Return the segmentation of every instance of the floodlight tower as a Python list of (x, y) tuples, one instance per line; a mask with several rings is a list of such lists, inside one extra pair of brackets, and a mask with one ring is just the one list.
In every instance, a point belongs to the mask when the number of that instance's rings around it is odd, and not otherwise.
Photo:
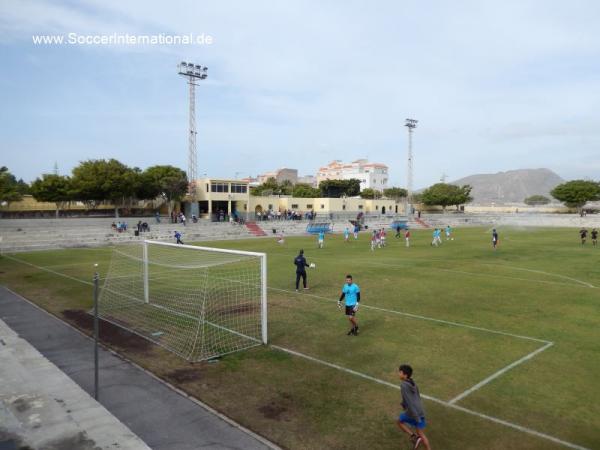
[(407, 118), (405, 121), (405, 125), (408, 129), (408, 150), (407, 173), (407, 202), (405, 212), (407, 214), (412, 214), (412, 205), (413, 171), (413, 164), (412, 141), (412, 134), (417, 125), (418, 121), (413, 119)]
[(178, 66), (178, 74), (182, 76), (188, 80), (189, 88), (189, 141), (188, 164), (188, 172), (187, 172), (189, 184), (188, 191), (191, 201), (191, 206), (190, 210), (185, 212), (190, 216), (194, 215), (198, 218), (199, 212), (196, 189), (197, 171), (196, 125), (195, 116), (195, 88), (198, 80), (203, 80), (207, 78), (207, 67), (185, 62), (181, 62)]

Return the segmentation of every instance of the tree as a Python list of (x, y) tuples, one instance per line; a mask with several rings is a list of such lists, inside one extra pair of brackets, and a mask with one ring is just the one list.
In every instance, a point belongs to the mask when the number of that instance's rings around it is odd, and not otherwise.
[(423, 191), (421, 195), (421, 201), (427, 205), (438, 205), (442, 206), (445, 212), (447, 206), (454, 205), (458, 206), (462, 204), (467, 203), (472, 200), (470, 194), (472, 187), (468, 185), (459, 186), (443, 183), (437, 183)]
[(294, 186), (292, 193), (293, 197), (306, 198), (313, 198), (320, 197), (320, 190), (309, 185), (311, 184), (299, 183)]
[(550, 199), (548, 197), (541, 195), (534, 195), (523, 199), (525, 204), (534, 206), (535, 205), (545, 205), (549, 203), (550, 203)]
[(119, 206), (123, 206), (125, 199), (130, 199), (134, 196), (136, 186), (138, 183), (139, 169), (132, 169), (114, 159), (106, 160), (102, 159), (100, 160), (90, 160), (81, 162), (73, 171), (72, 183), (73, 183), (73, 193), (76, 198), (84, 202), (90, 207), (95, 207), (100, 201), (109, 200), (115, 205), (115, 217), (118, 217)]
[(20, 179), (21, 185), (9, 171), (7, 167), (3, 166), (0, 169), (0, 202), (8, 204), (12, 202), (19, 201), (22, 199), (23, 193), (23, 184), (27, 185)]
[(360, 197), (364, 199), (374, 199), (381, 198), (382, 194), (381, 191), (376, 190), (371, 188), (365, 188), (367, 189), (363, 189), (360, 193)]
[(592, 201), (600, 200), (600, 183), (592, 181), (580, 180), (573, 180), (556, 186), (551, 192), (551, 195), (556, 199), (562, 202), (567, 206), (571, 208), (577, 208), (580, 213), (582, 208), (587, 202)]
[(173, 209), (174, 202), (184, 197), (188, 188), (188, 179), (185, 171), (170, 165), (158, 165), (147, 168), (140, 176), (138, 185), (136, 189), (136, 196), (140, 199), (145, 199), (149, 200), (159, 197), (163, 198), (167, 202), (169, 217)]
[(396, 187), (391, 187), (393, 188), (384, 189), (383, 191), (383, 195), (389, 198), (396, 200), (407, 197), (407, 190), (402, 188)]
[(251, 195), (255, 196), (268, 195), (279, 195), (281, 192), (281, 188), (277, 181), (274, 177), (269, 177), (264, 183), (251, 189)]
[(58, 219), (60, 210), (72, 199), (71, 181), (69, 177), (52, 174), (43, 174), (41, 179), (37, 178), (31, 185), (31, 193), (36, 200), (42, 202), (51, 202), (56, 204), (56, 216)]
[(352, 197), (359, 195), (360, 191), (360, 180), (356, 179), (350, 179), (348, 180), (324, 180), (319, 184), (319, 188), (322, 197), (335, 198), (339, 198), (343, 196)]

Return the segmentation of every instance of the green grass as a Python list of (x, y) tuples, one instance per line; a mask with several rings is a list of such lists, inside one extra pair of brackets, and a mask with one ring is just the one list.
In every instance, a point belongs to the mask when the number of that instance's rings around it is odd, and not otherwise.
[[(397, 366), (404, 361), (412, 364), (421, 393), (446, 402), (506, 366), (546, 344), (517, 335), (555, 343), (550, 347), (460, 400), (457, 405), (589, 448), (600, 448), (600, 383), (595, 382), (600, 369), (600, 248), (580, 247), (576, 229), (500, 229), (501, 245), (496, 253), (491, 250), (489, 229), (456, 229), (456, 239), (433, 249), (429, 244), (430, 232), (414, 230), (411, 249), (391, 235), (388, 247), (371, 253), (365, 234), (356, 242), (344, 243), (340, 235), (326, 237), (325, 248), (318, 251), (313, 237), (287, 238), (283, 247), (270, 238), (207, 243), (203, 245), (268, 253), (269, 333), (270, 343), (395, 384)], [(226, 356), (217, 364), (190, 364), (156, 346), (142, 352), (117, 343), (116, 350), (252, 429), (287, 448), (402, 448), (408, 442), (393, 425), (399, 409), (399, 390), (268, 347), (261, 347)], [(5, 257), (0, 259), (0, 281), (63, 319), (63, 311), (90, 308), (91, 287), (73, 279), (91, 281), (95, 262), (102, 277), (106, 273), (111, 253), (109, 249), (78, 249), (13, 255), (18, 259), (72, 277), (68, 279)], [(561, 445), (425, 399), (430, 440), (436, 449), (552, 449)], [(362, 292), (362, 307), (358, 315), (362, 334), (358, 337), (346, 337), (347, 321), (335, 305), (346, 273), (351, 273)], [(292, 258), (304, 247), (308, 261), (317, 263), (317, 269), (308, 271), (310, 291), (294, 293)]]

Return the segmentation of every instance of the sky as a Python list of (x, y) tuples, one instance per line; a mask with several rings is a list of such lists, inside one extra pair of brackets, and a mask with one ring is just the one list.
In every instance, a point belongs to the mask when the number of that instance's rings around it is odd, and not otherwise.
[[(312, 174), (335, 158), (347, 161), (364, 158), (390, 166), (390, 185), (405, 186), (408, 139), (405, 118), (419, 120), (413, 135), (414, 189), (429, 186), (445, 175), (449, 181), (473, 174), (530, 168), (550, 168), (566, 179), (600, 179), (600, 2), (595, 0), (428, 1), (210, 1), (84, 0), (72, 1), (4, 0), (0, 1), (0, 164), (28, 182), (58, 166), (60, 174), (68, 174), (81, 160), (112, 158), (143, 169), (156, 164), (171, 164), (187, 170), (188, 136), (188, 86), (176, 70), (180, 60), (208, 66), (208, 77), (196, 87), (198, 174), (216, 177), (247, 177), (282, 167), (297, 168), (300, 175)], [(206, 41), (177, 45), (34, 44), (33, 36), (52, 35), (82, 39), (115, 35), (191, 35)]]

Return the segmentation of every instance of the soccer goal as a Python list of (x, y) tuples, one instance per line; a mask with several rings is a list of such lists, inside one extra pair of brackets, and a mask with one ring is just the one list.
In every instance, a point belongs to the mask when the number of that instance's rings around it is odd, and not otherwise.
[(267, 313), (266, 254), (233, 250), (181, 245), (147, 240), (140, 244), (115, 247), (108, 272), (101, 289), (99, 300), (99, 316), (103, 319), (137, 334), (165, 348), (190, 361), (201, 361), (267, 343)]

